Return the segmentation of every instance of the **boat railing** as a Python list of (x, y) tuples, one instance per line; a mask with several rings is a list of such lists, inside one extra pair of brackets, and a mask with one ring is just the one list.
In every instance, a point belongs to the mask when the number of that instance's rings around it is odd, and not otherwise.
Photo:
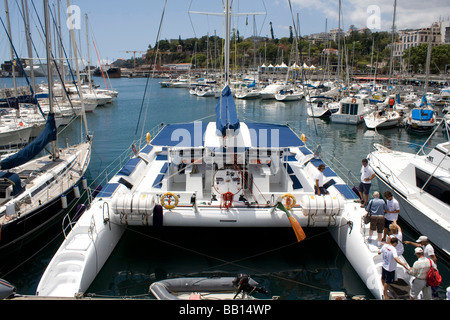
[[(399, 179), (395, 173), (390, 169), (388, 165), (384, 163), (373, 153), (371, 153), (371, 162), (374, 167), (378, 168), (381, 173), (385, 176), (389, 183), (394, 184), (400, 184), (403, 188), (404, 194), (405, 192), (407, 195), (411, 195), (407, 188), (404, 184), (401, 179)], [(379, 150), (375, 147), (374, 145), (375, 150)], [(376, 160), (376, 164), (374, 160)]]
[(76, 221), (72, 221), (72, 220), (69, 214), (66, 214), (63, 219), (62, 223), (64, 239), (67, 239), (67, 236), (73, 228), (73, 227), (76, 223)]

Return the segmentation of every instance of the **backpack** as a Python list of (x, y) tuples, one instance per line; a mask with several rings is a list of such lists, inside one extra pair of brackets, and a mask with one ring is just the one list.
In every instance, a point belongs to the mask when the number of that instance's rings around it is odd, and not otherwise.
[(439, 286), (442, 280), (442, 278), (437, 269), (436, 269), (432, 266), (432, 262), (431, 259), (429, 259), (430, 263), (430, 268), (427, 274), (426, 281), (427, 281), (427, 285), (431, 287), (435, 287)]

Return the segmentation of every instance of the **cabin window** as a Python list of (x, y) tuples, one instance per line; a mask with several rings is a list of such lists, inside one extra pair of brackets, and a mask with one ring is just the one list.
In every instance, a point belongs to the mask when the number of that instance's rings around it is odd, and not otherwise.
[(342, 112), (343, 114), (356, 115), (358, 114), (358, 104), (354, 104), (344, 103), (342, 106)]
[[(440, 200), (450, 205), (450, 185), (447, 183), (433, 176), (423, 190)], [(429, 174), (417, 168), (416, 169), (416, 183), (417, 187), (422, 188), (429, 178), (430, 176)]]

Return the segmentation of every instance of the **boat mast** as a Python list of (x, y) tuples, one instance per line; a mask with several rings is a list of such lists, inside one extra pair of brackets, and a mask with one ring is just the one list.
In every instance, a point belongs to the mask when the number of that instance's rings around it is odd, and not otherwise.
[(27, 0), (22, 0), (22, 4), (23, 18), (25, 27), (25, 31), (27, 44), (27, 48), (28, 54), (30, 58), (29, 63), (30, 68), (30, 72), (31, 84), (33, 92), (35, 92), (36, 84), (34, 70), (33, 54), (32, 50), (31, 39), (31, 34), (29, 20), (29, 16)]
[(87, 46), (87, 68), (89, 87), (90, 89), (93, 93), (93, 90), (91, 80), (90, 61), (89, 45), (88, 26), (88, 16), (89, 15), (85, 14), (86, 36)]
[[(48, 0), (44, 0), (44, 10), (45, 30), (46, 52), (47, 67), (48, 81), (48, 90), (49, 110), (49, 114), (52, 114), (54, 109), (53, 102), (54, 104), (53, 97), (53, 80), (51, 50), (51, 42), (50, 40), (51, 34), (49, 26), (48, 5)], [(56, 136), (56, 140), (52, 141), (52, 147), (53, 159), (59, 159), (59, 152), (57, 134)]]
[[(14, 91), (14, 96), (17, 97), (17, 84), (15, 72), (14, 56), (14, 51), (12, 47), (12, 45), (10, 45), (11, 64), (11, 68), (13, 77)], [(9, 37), (12, 38), (11, 30), (9, 13), (8, 2), (7, 0), (4, 0), (6, 17), (7, 19), (7, 26)]]
[[(70, 24), (70, 32), (72, 44), (72, 48), (74, 55), (74, 57), (76, 68), (77, 83), (75, 84), (78, 89), (79, 90), (77, 90), (80, 96), (81, 106), (81, 111), (84, 124), (87, 137), (88, 136), (89, 136), (86, 117), (85, 112), (85, 107), (84, 102), (83, 93), (81, 89), (81, 82), (79, 68), (78, 58), (77, 53), (77, 49), (74, 32), (73, 20), (69, 18)], [(70, 5), (70, 0), (67, 0), (67, 6), (69, 9)]]
[(398, 1), (394, 0), (394, 10), (393, 14), (392, 33), (391, 47), (390, 60), (389, 74), (388, 85), (388, 96), (391, 92), (391, 81), (393, 65), (393, 54), (394, 50), (395, 30), (395, 24), (396, 10), (396, 6), (397, 2)]
[(230, 9), (229, 0), (226, 0), (225, 3), (225, 53), (224, 57), (225, 61), (224, 65), (225, 69), (225, 85), (229, 85), (230, 84), (229, 73), (229, 63), (230, 55), (229, 51), (230, 41)]

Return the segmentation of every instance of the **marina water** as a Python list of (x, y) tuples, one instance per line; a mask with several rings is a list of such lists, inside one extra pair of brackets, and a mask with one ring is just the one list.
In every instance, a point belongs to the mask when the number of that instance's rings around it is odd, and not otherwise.
[[(269, 290), (270, 295), (290, 300), (327, 300), (331, 291), (343, 291), (350, 295), (365, 295), (369, 300), (372, 296), (325, 228), (305, 228), (307, 239), (297, 244), (293, 231), (288, 228), (217, 229), (203, 228), (190, 229), (176, 228), (156, 229), (145, 227), (128, 229), (113, 253), (87, 292), (98, 297), (117, 297), (154, 298), (147, 291), (152, 282), (170, 277), (193, 276), (234, 276), (240, 273), (248, 274)], [(112, 104), (97, 108), (87, 115), (89, 129), (94, 135), (93, 151), (87, 179), (92, 182), (99, 174), (111, 177), (117, 169), (107, 169), (108, 165), (127, 149), (131, 152), (131, 142), (141, 136), (141, 126), (145, 123), (144, 137), (148, 130), (162, 124), (196, 121), (215, 121), (215, 107), (217, 99), (190, 95), (187, 89), (161, 88), (158, 79), (148, 79), (147, 97), (143, 99), (147, 78), (122, 78), (110, 80), (109, 86), (119, 91), (119, 95)], [(373, 143), (379, 143), (397, 150), (417, 152), (429, 136), (408, 134), (404, 128), (395, 128), (376, 132), (367, 130), (363, 124), (357, 126), (332, 123), (328, 120), (308, 118), (306, 100), (287, 102), (256, 100), (236, 100), (239, 119), (243, 121), (288, 124), (299, 134), (304, 133), (307, 138), (306, 144), (314, 152), (319, 144), (322, 158), (351, 186), (358, 184), (361, 161), (371, 150)], [(59, 222), (29, 244), (22, 246), (17, 254), (0, 257), (0, 277), (15, 285), (19, 294), (34, 295), (41, 276), (63, 239), (61, 223)], [(439, 291), (440, 299), (445, 298), (445, 290), (450, 284), (450, 266), (438, 257), (438, 267), (443, 279)], [(60, 137), (61, 141), (80, 135), (79, 124), (66, 127)], [(404, 233), (404, 240), (414, 241), (420, 236), (399, 221)], [(447, 139), (439, 130), (426, 145), (431, 147)], [(411, 266), (416, 260), (412, 246), (405, 246), (405, 257)], [(12, 87), (12, 79), (2, 78), (0, 82), (2, 87)], [(377, 190), (378, 183), (374, 181), (371, 192)], [(18, 79), (20, 85), (25, 85), (24, 79)], [(98, 78), (97, 83), (105, 88), (104, 84)], [(269, 297), (257, 294), (261, 298)]]

